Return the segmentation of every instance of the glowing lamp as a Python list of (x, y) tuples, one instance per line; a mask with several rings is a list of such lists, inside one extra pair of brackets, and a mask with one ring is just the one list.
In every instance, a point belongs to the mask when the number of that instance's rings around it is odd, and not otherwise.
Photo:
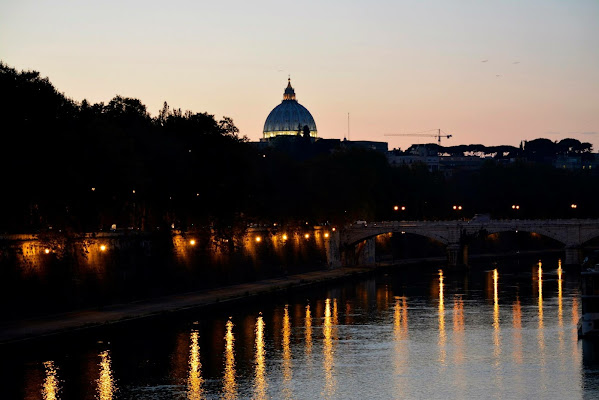
[(108, 248), (104, 245), (101, 245), (100, 248), (101, 251), (104, 251)]
[(197, 242), (193, 239), (189, 241), (190, 245), (194, 246), (196, 243)]
[(261, 242), (262, 238), (259, 236), (258, 235), (255, 239), (255, 240), (257, 243)]

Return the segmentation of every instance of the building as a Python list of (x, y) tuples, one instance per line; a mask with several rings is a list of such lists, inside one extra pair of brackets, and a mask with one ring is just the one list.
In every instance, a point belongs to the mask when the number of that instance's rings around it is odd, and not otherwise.
[(317, 138), (317, 129), (314, 119), (309, 111), (296, 100), (295, 92), (289, 80), (285, 90), (282, 102), (273, 109), (268, 116), (265, 122), (263, 132), (263, 141), (280, 136), (291, 136), (304, 135), (308, 133), (311, 138)]
[(319, 138), (316, 125), (314, 119), (309, 111), (297, 101), (294, 89), (289, 80), (285, 89), (282, 102), (269, 113), (264, 124), (263, 135), (259, 142), (253, 143), (259, 150), (263, 151), (270, 147), (292, 155), (296, 158), (309, 158), (318, 154), (329, 153), (342, 149), (355, 148), (360, 148), (387, 153), (388, 147), (387, 142), (363, 141), (354, 141), (335, 139), (327, 139)]

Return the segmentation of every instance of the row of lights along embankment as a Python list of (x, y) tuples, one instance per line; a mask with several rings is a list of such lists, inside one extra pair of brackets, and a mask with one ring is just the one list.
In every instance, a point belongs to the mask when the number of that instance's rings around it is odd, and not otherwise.
[[(100, 244), (99, 250), (103, 252), (107, 250), (107, 246), (103, 244), (101, 246)], [(51, 251), (51, 249), (49, 248), (45, 248), (44, 251), (45, 254), (49, 254)]]
[[(257, 235), (254, 239), (256, 243), (258, 243), (262, 242), (262, 237)], [(194, 239), (190, 239), (192, 240), (189, 240), (189, 244), (192, 246), (196, 246), (196, 242)], [(283, 234), (280, 238), (285, 242), (288, 238), (287, 234)], [(331, 237), (329, 232), (325, 232), (323, 236), (327, 238)], [(307, 233), (303, 235), (306, 240), (310, 238), (310, 234)], [(337, 228), (332, 228), (333, 233), (336, 229)]]

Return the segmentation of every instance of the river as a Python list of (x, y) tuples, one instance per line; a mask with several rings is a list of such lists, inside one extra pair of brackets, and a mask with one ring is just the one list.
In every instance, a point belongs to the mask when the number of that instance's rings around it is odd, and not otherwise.
[(454, 399), (473, 398), (506, 399), (562, 399), (599, 398), (599, 365), (595, 343), (577, 339), (576, 326), (580, 313), (579, 271), (565, 270), (553, 255), (538, 259), (475, 262), (469, 270), (453, 271), (443, 266), (419, 265), (388, 270), (375, 276), (207, 310), (199, 310), (161, 319), (144, 320), (20, 345), (3, 345), (1, 379), (4, 399), (328, 399)]

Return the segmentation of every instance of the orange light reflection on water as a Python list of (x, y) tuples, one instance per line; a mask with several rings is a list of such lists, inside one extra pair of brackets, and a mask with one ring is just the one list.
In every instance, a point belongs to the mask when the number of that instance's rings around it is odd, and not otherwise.
[(305, 306), (305, 352), (308, 357), (311, 353), (312, 349), (312, 319), (311, 314), (310, 305)]
[(405, 377), (406, 371), (408, 367), (409, 351), (407, 340), (408, 329), (407, 322), (407, 301), (406, 297), (399, 297), (395, 296), (394, 313), (394, 326), (395, 356), (394, 360), (396, 381), (396, 392), (400, 393), (404, 392), (407, 381)]
[(111, 359), (110, 354), (108, 350), (107, 350), (99, 354), (101, 360), (99, 365), (100, 367), (100, 375), (98, 381), (98, 396), (99, 400), (112, 400), (116, 392), (117, 387), (113, 375), (111, 365)]
[(544, 334), (543, 304), (543, 282), (542, 273), (543, 275), (542, 264), (539, 260), (538, 267), (538, 278), (537, 276), (538, 284), (538, 343), (539, 349), (543, 352), (545, 347)]
[(514, 359), (517, 364), (523, 364), (523, 352), (522, 333), (522, 311), (520, 301), (518, 298), (512, 305), (512, 315), (513, 337), (513, 355)]
[(327, 298), (325, 302), (325, 312), (323, 330), (323, 351), (325, 383), (323, 398), (328, 399), (335, 398), (336, 382), (334, 375), (334, 359), (333, 336), (333, 318), (331, 314), (331, 300)]
[(44, 400), (59, 400), (59, 393), (60, 389), (59, 384), (60, 382), (57, 375), (58, 370), (55, 366), (53, 361), (44, 362), (45, 372), (46, 376), (43, 383), (42, 390), (42, 395)]
[(235, 364), (234, 343), (233, 327), (234, 325), (231, 320), (228, 320), (226, 325), (225, 346), (225, 365), (223, 383), (223, 398), (227, 400), (237, 399), (237, 390)]
[(262, 315), (257, 318), (255, 332), (255, 369), (254, 398), (262, 400), (267, 398), (267, 390), (266, 373), (265, 360), (264, 323)]
[(494, 347), (494, 354), (496, 358), (496, 364), (500, 363), (498, 358), (501, 354), (500, 331), (500, 320), (498, 298), (498, 273), (497, 269), (494, 269), (493, 274), (494, 299), (493, 318), (493, 323), (494, 333), (493, 337)]
[(282, 345), (283, 349), (283, 363), (282, 367), (283, 377), (283, 398), (288, 399), (293, 398), (291, 386), (292, 382), (292, 367), (291, 362), (292, 358), (290, 342), (291, 338), (291, 326), (288, 309), (288, 305), (286, 305), (284, 310), (283, 325), (282, 331), (283, 335)]
[(203, 383), (204, 382), (201, 375), (201, 369), (202, 367), (200, 357), (199, 336), (199, 332), (195, 330), (191, 332), (190, 340), (191, 338), (189, 360), (189, 370), (187, 386), (187, 398), (190, 400), (198, 400), (204, 398)]
[(438, 340), (439, 352), (439, 361), (441, 365), (445, 365), (446, 353), (445, 345), (446, 341), (445, 323), (444, 296), (444, 282), (443, 271), (439, 269), (439, 291), (438, 314), (438, 322), (439, 336)]

